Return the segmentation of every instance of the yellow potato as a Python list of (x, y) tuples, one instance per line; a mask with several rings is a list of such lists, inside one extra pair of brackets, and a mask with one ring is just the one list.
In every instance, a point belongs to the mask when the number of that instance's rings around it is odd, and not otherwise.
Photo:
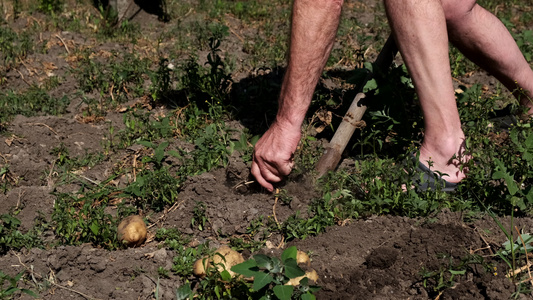
[(308, 255), (304, 252), (299, 250), (298, 249), (296, 258), (297, 264), (308, 264), (309, 266), (310, 260), (310, 259)]
[(141, 245), (146, 240), (147, 234), (147, 228), (143, 219), (138, 215), (132, 215), (122, 220), (118, 227), (118, 239), (123, 243), (129, 247), (137, 247)]
[(236, 274), (230, 270), (232, 266), (236, 265), (245, 261), (240, 253), (231, 249), (230, 247), (223, 245), (217, 249), (211, 260), (209, 258), (205, 257), (197, 260), (193, 267), (193, 274), (199, 277), (203, 277), (206, 276), (206, 268), (208, 269), (212, 264), (215, 265), (218, 271), (221, 272), (225, 269), (229, 272), (232, 277)]
[(202, 278), (206, 276), (206, 268), (209, 268), (210, 264), (209, 260), (207, 257), (203, 257), (205, 258), (199, 259), (194, 263), (193, 268), (193, 274), (198, 277)]
[(286, 283), (286, 285), (290, 285), (295, 286), (299, 285), (300, 281), (301, 280), (305, 277), (306, 277), (311, 281), (315, 283), (318, 281), (318, 276), (317, 272), (313, 269), (310, 269), (312, 270), (306, 272), (304, 276), (302, 276), (290, 279), (289, 282)]

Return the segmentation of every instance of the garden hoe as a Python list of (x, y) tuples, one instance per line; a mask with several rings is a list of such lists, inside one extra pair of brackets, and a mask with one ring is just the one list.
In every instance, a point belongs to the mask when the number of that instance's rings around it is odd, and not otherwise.
[[(359, 92), (348, 109), (342, 121), (330, 142), (325, 148), (324, 152), (316, 166), (317, 178), (319, 178), (331, 171), (335, 169), (340, 161), (342, 154), (346, 147), (356, 128), (358, 128), (358, 124), (368, 107), (362, 101), (365, 97), (365, 93)], [(373, 65), (373, 69), (376, 70), (385, 72), (390, 66), (398, 51), (397, 47), (391, 34), (387, 40), (384, 46), (380, 52)], [(373, 77), (372, 72), (369, 72), (362, 86)]]

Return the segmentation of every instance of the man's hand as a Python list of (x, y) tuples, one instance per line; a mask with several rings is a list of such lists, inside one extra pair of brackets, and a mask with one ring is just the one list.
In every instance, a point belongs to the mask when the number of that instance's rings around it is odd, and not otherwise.
[(262, 137), (257, 143), (254, 149), (253, 161), (251, 171), (259, 184), (271, 192), (274, 190), (272, 183), (280, 182), (283, 178), (291, 172), (293, 165), (293, 154), (300, 140), (301, 134), (299, 127), (283, 126), (275, 122)]

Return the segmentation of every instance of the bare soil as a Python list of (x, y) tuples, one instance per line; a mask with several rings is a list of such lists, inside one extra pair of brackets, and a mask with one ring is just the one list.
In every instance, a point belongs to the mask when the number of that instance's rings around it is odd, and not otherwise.
[[(490, 217), (482, 216), (477, 220), (466, 222), (461, 214), (444, 211), (430, 219), (414, 219), (392, 216), (373, 216), (340, 224), (317, 236), (284, 244), (279, 236), (271, 236), (269, 240), (274, 248), (262, 250), (279, 255), (278, 245), (290, 246), (295, 245), (298, 249), (311, 252), (312, 266), (319, 273), (318, 285), (323, 288), (316, 294), (318, 299), (508, 299), (516, 290), (515, 283), (505, 277), (508, 267), (494, 255), (493, 248), (498, 247), (505, 241), (505, 236)], [(0, 271), (13, 275), (22, 271), (33, 272), (35, 279), (23, 284), (29, 289), (42, 282), (38, 277), (43, 275), (54, 283), (40, 294), (41, 299), (152, 299), (158, 283), (161, 299), (175, 299), (175, 289), (184, 282), (171, 273), (169, 278), (158, 278), (157, 268), (162, 267), (170, 270), (174, 253), (152, 240), (139, 248), (111, 251), (96, 248), (89, 244), (41, 249), (26, 249), (0, 256)], [(8, 129), (9, 135), (3, 136), (0, 142), (0, 154), (9, 164), (11, 172), (22, 179), (5, 194), (0, 195), (0, 214), (8, 213), (15, 208), (20, 212), (17, 216), (22, 222), (21, 232), (27, 231), (42, 216), (49, 219), (54, 205), (54, 192), (75, 192), (81, 184), (59, 185), (52, 180), (53, 162), (57, 159), (49, 152), (63, 142), (72, 156), (100, 152), (111, 122), (119, 129), (123, 125), (121, 112), (108, 112), (106, 121), (87, 124), (79, 122), (77, 116), (83, 107), (78, 99), (74, 99), (67, 113), (61, 116), (16, 117)], [(251, 221), (263, 216), (282, 222), (297, 211), (304, 213), (311, 200), (318, 195), (305, 180), (289, 180), (284, 187), (293, 198), (291, 205), (274, 204), (274, 195), (265, 192), (255, 184), (243, 185), (250, 178), (249, 167), (239, 156), (233, 156), (227, 168), (219, 169), (188, 179), (178, 197), (176, 209), (159, 213), (152, 213), (148, 217), (154, 226), (150, 228), (151, 235), (158, 228), (177, 228), (187, 234), (193, 234), (198, 242), (209, 241), (213, 248), (227, 239), (219, 237), (244, 236)], [(47, 54), (32, 55), (26, 64), (8, 74), (7, 83), (11, 88), (26, 88), (27, 82), (40, 81), (39, 74), (45, 76), (42, 62), (53, 62), (57, 68), (53, 71), (58, 75), (65, 74), (68, 63), (64, 58), (65, 46), (52, 36), (57, 33), (43, 32), (42, 36), (56, 42)], [(455, 282), (441, 294), (434, 291), (435, 283), (429, 279), (425, 285), (421, 270), (438, 271), (451, 263), (455, 265), (472, 254), (484, 256), (486, 266), (493, 265), (495, 269), (485, 269), (482, 264), (472, 264), (468, 275), (455, 277)], [(125, 150), (80, 174), (96, 182), (106, 179), (117, 162), (129, 153)], [(197, 201), (205, 203), (209, 224), (205, 230), (199, 231), (190, 226), (193, 209)], [(61, 36), (73, 46), (85, 45), (104, 50), (119, 46), (111, 44), (96, 44), (74, 33), (65, 33)], [(533, 219), (514, 219), (514, 225), (525, 232), (533, 232)], [(55, 93), (68, 93), (76, 89), (76, 82), (67, 75), (67, 79)], [(478, 71), (472, 78), (481, 83), (493, 85), (494, 81), (484, 73)], [(137, 18), (138, 22), (160, 24), (155, 17), (141, 13)], [(170, 147), (191, 147), (175, 140)], [(505, 228), (510, 228), (510, 218), (503, 218)], [(9, 26), (26, 26), (26, 22), (20, 21)], [(50, 232), (44, 239), (54, 241), (54, 235)], [(243, 126), (237, 123), (232, 125), (239, 131)], [(23, 299), (32, 298), (23, 294)]]

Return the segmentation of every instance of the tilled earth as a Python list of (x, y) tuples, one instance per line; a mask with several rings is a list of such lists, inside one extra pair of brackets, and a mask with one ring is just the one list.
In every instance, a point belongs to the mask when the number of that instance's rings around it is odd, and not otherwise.
[[(312, 267), (316, 269), (320, 278), (318, 283), (322, 288), (317, 294), (318, 299), (433, 299), (439, 295), (433, 289), (437, 284), (429, 279), (425, 285), (422, 270), (447, 272), (449, 266), (457, 266), (459, 262), (474, 254), (484, 256), (485, 264), (471, 264), (468, 275), (456, 277), (456, 283), (444, 290), (439, 299), (507, 299), (515, 290), (515, 284), (505, 277), (508, 267), (493, 255), (491, 248), (500, 247), (506, 237), (489, 216), (464, 224), (462, 214), (444, 211), (432, 219), (414, 219), (390, 216), (374, 216), (333, 227), (318, 236), (288, 242), (302, 250), (311, 252)], [(110, 299), (146, 299), (152, 297), (157, 283), (157, 268), (171, 269), (173, 252), (152, 241), (139, 248), (111, 251), (96, 248), (89, 244), (78, 246), (61, 246), (49, 249), (28, 249), (18, 252), (10, 252), (0, 257), (0, 269), (9, 274), (15, 274), (25, 270), (33, 273), (34, 282), (27, 282), (27, 288), (43, 282), (42, 275), (54, 283), (41, 293), (42, 299), (87, 298)], [(62, 141), (72, 153), (84, 153), (85, 149), (99, 150), (103, 129), (97, 125), (81, 124), (66, 117), (16, 117), (9, 130), (19, 138), (10, 142), (0, 142), (0, 153), (9, 159), (12, 173), (24, 175), (24, 180), (3, 195), (0, 214), (7, 213), (14, 207), (18, 208), (23, 231), (31, 227), (40, 215), (51, 216), (55, 198), (50, 192), (77, 190), (76, 182), (66, 186), (57, 186), (47, 178), (54, 157), (49, 154), (50, 150)], [(175, 209), (152, 215), (148, 218), (156, 225), (149, 229), (153, 235), (158, 227), (181, 229), (182, 233), (194, 235), (199, 242), (210, 241), (213, 247), (220, 243), (216, 235), (233, 236), (244, 236), (251, 221), (261, 216), (274, 217), (274, 197), (253, 185), (238, 184), (249, 179), (249, 166), (233, 156), (229, 166), (188, 179), (179, 195)], [(305, 212), (307, 205), (315, 195), (305, 182), (289, 182), (285, 187), (293, 199), (290, 205), (277, 204), (275, 211), (277, 219), (280, 223), (298, 210)], [(205, 203), (209, 227), (202, 231), (191, 229), (190, 220), (197, 201)], [(173, 299), (176, 288), (183, 282), (171, 274), (169, 278), (159, 278), (159, 289), (162, 299)], [(82, 174), (95, 181), (103, 180), (115, 162), (106, 160)], [(514, 224), (525, 233), (533, 230), (533, 219), (514, 219)], [(271, 236), (271, 244), (277, 247), (281, 242), (279, 237)], [(504, 226), (509, 229), (510, 219), (503, 219)], [(280, 251), (274, 248), (270, 250), (277, 256)], [(53, 240), (53, 233), (44, 239)]]

